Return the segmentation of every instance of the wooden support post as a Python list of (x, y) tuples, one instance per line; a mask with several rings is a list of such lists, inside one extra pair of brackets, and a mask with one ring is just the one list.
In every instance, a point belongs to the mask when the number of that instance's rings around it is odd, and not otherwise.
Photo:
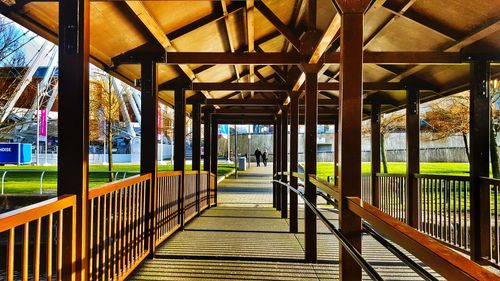
[(338, 186), (339, 170), (338, 172), (339, 154), (339, 127), (338, 116), (334, 121), (334, 184)]
[(490, 74), (490, 63), (482, 61), (471, 63), (470, 70), (470, 151), (471, 158), (470, 169), (471, 184), (470, 188), (471, 232), (470, 242), (471, 254), (471, 259), (475, 261), (479, 261), (484, 257), (488, 257), (490, 248), (490, 208), (489, 187), (481, 186), (479, 177), (489, 177), (490, 117), (490, 99), (491, 99), (489, 86)]
[(214, 206), (218, 205), (217, 204), (217, 180), (218, 174), (217, 176), (218, 168), (217, 170), (218, 160), (218, 119), (213, 116), (212, 115), (211, 126), (212, 124), (211, 131), (211, 150), (210, 148), (211, 155), (210, 153), (211, 161), (211, 174), (212, 172), (215, 176), (215, 180), (214, 199)]
[(407, 224), (417, 229), (419, 221), (420, 205), (419, 200), (418, 183), (415, 174), (420, 173), (420, 138), (419, 140), (420, 132), (419, 109), (420, 101), (419, 90), (411, 89), (407, 89), (407, 96), (406, 119), (406, 133), (407, 155), (407, 185), (406, 212)]
[[(317, 167), (317, 132), (318, 106), (318, 91), (317, 89), (318, 75), (317, 71), (305, 72), (306, 79), (305, 77), (305, 196), (308, 201), (314, 205), (316, 205), (317, 198), (315, 185), (309, 181), (309, 175), (316, 175)], [(305, 262), (314, 263), (317, 261), (317, 222), (316, 215), (310, 208), (306, 207), (305, 210)]]
[(376, 207), (380, 207), (380, 195), (379, 186), (377, 178), (377, 174), (380, 173), (381, 165), (380, 140), (381, 136), (380, 131), (381, 120), (380, 111), (380, 104), (376, 103), (371, 106), (371, 190), (372, 204)]
[(211, 106), (205, 105), (204, 110), (204, 156), (203, 154), (204, 162), (204, 171), (207, 171), (209, 174), (207, 178), (207, 205), (210, 209), (210, 183), (211, 161), (211, 114), (212, 110)]
[[(285, 183), (289, 182), (286, 174), (288, 167), (288, 106), (282, 106), (281, 111), (282, 109), (281, 120), (281, 160), (281, 181)], [(281, 218), (288, 218), (288, 188), (282, 185), (281, 194)]]
[(185, 122), (186, 110), (185, 95), (185, 91), (182, 87), (175, 90), (174, 104), (175, 108), (174, 113), (174, 170), (182, 172), (179, 182), (179, 198), (178, 202), (179, 210), (179, 223), (182, 229), (184, 226), (184, 212), (185, 214), (184, 206), (185, 184), (185, 135), (186, 131)]
[[(294, 172), (298, 172), (298, 142), (299, 120), (299, 94), (294, 92), (291, 96), (290, 111), (290, 185), (298, 190), (298, 179), (291, 174)], [(290, 233), (298, 233), (298, 195), (294, 192), (290, 192)]]
[[(339, 203), (339, 224), (343, 233), (348, 239), (350, 244), (361, 253), (362, 236), (362, 226), (360, 217), (350, 211), (345, 203), (345, 197), (361, 197), (361, 133), (362, 111), (363, 75), (363, 29), (364, 13), (371, 1), (367, 0), (355, 1), (342, 1), (336, 0), (337, 5), (341, 10), (341, 32), (340, 75), (340, 95), (339, 99), (340, 109), (340, 140), (339, 183), (341, 199)], [(361, 280), (362, 274), (361, 268), (345, 248), (340, 247), (340, 280)]]
[(193, 126), (192, 131), (192, 170), (197, 171), (196, 182), (196, 210), (199, 216), (200, 212), (200, 181), (201, 143), (201, 107), (199, 103), (195, 103), (192, 107), (192, 122)]
[[(89, 129), (89, 35), (90, 6), (89, 0), (76, 0), (74, 1), (60, 1), (59, 6), (59, 63), (59, 132), (57, 192), (59, 196), (66, 194), (75, 194), (77, 198), (77, 205), (76, 222), (75, 249), (71, 248), (71, 243), (63, 243), (63, 252), (69, 255), (62, 258), (71, 260), (72, 249), (76, 252), (75, 276), (76, 280), (85, 280), (88, 273), (88, 258), (87, 254), (89, 233), (88, 224), (88, 161)], [(64, 237), (72, 237), (71, 228), (65, 228)], [(71, 214), (65, 212), (65, 221), (70, 218)]]
[[(277, 180), (281, 181), (282, 175), (282, 170), (281, 166), (282, 160), (282, 137), (281, 139), (282, 132), (281, 125), (282, 119), (280, 115), (278, 115), (276, 121), (276, 135), (277, 139), (276, 146), (277, 168), (276, 166), (277, 172)], [(281, 204), (282, 190), (283, 186), (280, 184), (277, 185), (276, 200), (276, 209), (281, 212)]]
[(149, 201), (146, 205), (148, 209), (147, 211), (149, 224), (146, 224), (146, 232), (148, 236), (148, 247), (152, 256), (155, 251), (155, 238), (156, 210), (155, 195), (156, 185), (158, 141), (157, 142), (158, 132), (158, 113), (157, 66), (155, 62), (150, 60), (141, 63), (141, 141), (140, 169), (142, 174), (151, 173), (151, 185), (146, 192), (146, 197)]

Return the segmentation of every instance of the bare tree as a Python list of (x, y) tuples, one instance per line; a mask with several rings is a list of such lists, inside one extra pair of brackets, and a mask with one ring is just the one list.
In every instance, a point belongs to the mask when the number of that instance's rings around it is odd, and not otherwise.
[[(381, 117), (380, 130), (380, 145), (383, 173), (388, 173), (388, 169), (386, 152), (385, 145), (385, 137), (391, 133), (398, 131), (405, 130), (405, 124), (406, 116), (404, 111), (398, 111), (389, 114), (385, 114)], [(371, 134), (370, 127), (366, 125), (362, 127), (362, 135), (367, 136)]]
[(467, 158), (470, 162), (470, 155), (467, 135), (469, 134), (470, 128), (469, 124), (470, 100), (469, 96), (462, 94), (439, 99), (430, 103), (429, 104), (429, 110), (425, 112), (423, 118), (427, 125), (422, 128), (422, 139), (430, 141), (442, 140), (455, 135), (462, 135)]
[(27, 40), (26, 35), (30, 32), (26, 31), (22, 31), (16, 27), (14, 23), (10, 20), (1, 15), (0, 16), (0, 62), (2, 65), (13, 66), (24, 66), (26, 63), (26, 58), (24, 53), (21, 48), (26, 42), (32, 40), (30, 39)]
[(90, 140), (96, 140), (102, 137), (102, 131), (104, 131), (104, 140), (107, 144), (109, 178), (111, 182), (113, 178), (112, 171), (113, 160), (112, 156), (114, 127), (119, 120), (119, 104), (116, 94), (113, 90), (112, 81), (113, 77), (106, 73), (97, 71), (93, 74), (93, 78), (90, 83)]

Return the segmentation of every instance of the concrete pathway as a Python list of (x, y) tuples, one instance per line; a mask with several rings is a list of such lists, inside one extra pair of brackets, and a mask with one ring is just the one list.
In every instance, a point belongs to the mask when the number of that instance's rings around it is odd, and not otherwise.
[[(244, 172), (239, 172), (238, 179), (229, 178), (219, 184), (219, 203), (217, 207), (206, 210), (201, 216), (187, 225), (184, 231), (175, 234), (158, 248), (155, 259), (145, 261), (129, 280), (338, 280), (338, 260), (339, 244), (322, 223), (318, 221), (318, 264), (303, 263), (304, 251), (303, 219), (303, 205), (300, 212), (300, 233), (290, 235), (288, 221), (280, 218), (280, 214), (272, 208), (272, 189), (271, 180), (272, 166), (267, 167), (253, 167)], [(368, 236), (363, 238), (363, 254), (380, 272), (384, 279), (393, 280), (421, 280), (414, 272), (399, 261), (384, 248)], [(337, 223), (337, 215), (329, 209), (324, 212), (333, 222)], [(367, 275), (363, 279), (369, 280)]]

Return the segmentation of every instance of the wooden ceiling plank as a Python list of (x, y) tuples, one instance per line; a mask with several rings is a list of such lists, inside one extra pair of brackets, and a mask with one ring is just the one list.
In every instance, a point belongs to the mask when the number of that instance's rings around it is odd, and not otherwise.
[[(254, 18), (254, 0), (246, 0), (246, 8), (247, 30), (247, 38), (248, 52), (250, 53), (254, 53), (255, 49), (255, 41)], [(249, 71), (248, 82), (253, 83), (254, 81), (254, 65), (250, 63), (249, 67)], [(254, 96), (254, 92), (252, 91), (250, 95), (252, 99)]]
[(300, 41), (297, 35), (293, 33), (293, 31), (279, 19), (271, 9), (262, 2), (260, 2), (254, 7), (258, 9), (264, 17), (269, 20), (278, 31), (290, 42), (297, 51), (300, 51)]
[[(478, 41), (500, 30), (500, 17), (498, 17), (493, 20), (487, 23), (483, 26), (477, 29), (471, 33), (460, 40), (454, 42), (443, 48), (442, 52), (456, 52), (461, 50), (461, 49)], [(389, 82), (396, 82), (406, 78), (424, 69), (428, 65), (416, 65), (401, 73), (392, 78)]]
[[(223, 11), (225, 27), (229, 45), (231, 53), (235, 53), (235, 45), (233, 37), (231, 33), (230, 32), (230, 25), (228, 17), (229, 16), (227, 4), (226, 5), (226, 0), (221, 0), (221, 6)], [(237, 65), (234, 65), (234, 70), (237, 77), (238, 83), (240, 79), (240, 74)], [(243, 97), (243, 92), (242, 95)]]
[(250, 91), (273, 92), (275, 91), (280, 92), (285, 92), (289, 91), (289, 86), (285, 84), (281, 83), (249, 83), (242, 82), (238, 83), (192, 83), (192, 90), (197, 91), (205, 90), (212, 91)]

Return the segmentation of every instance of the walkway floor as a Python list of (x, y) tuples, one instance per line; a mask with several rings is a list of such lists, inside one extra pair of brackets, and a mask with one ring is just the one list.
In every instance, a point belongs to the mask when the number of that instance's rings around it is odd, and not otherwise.
[[(160, 246), (154, 259), (145, 261), (129, 280), (338, 280), (338, 240), (318, 221), (318, 264), (307, 264), (303, 262), (304, 252), (304, 243), (303, 232), (290, 235), (288, 221), (280, 218), (280, 214), (272, 208), (272, 187), (270, 183), (272, 167), (266, 167), (254, 167), (244, 172), (240, 172), (238, 179), (229, 178), (219, 184), (219, 203), (217, 207), (206, 210), (201, 216), (187, 225), (184, 231), (177, 233)], [(366, 235), (363, 239), (363, 254), (387, 280), (422, 280), (417, 275), (379, 244)], [(334, 212), (325, 209), (325, 213), (335, 224), (337, 217)], [(300, 216), (302, 221), (303, 215), (301, 211)], [(298, 224), (303, 227), (303, 221)]]

